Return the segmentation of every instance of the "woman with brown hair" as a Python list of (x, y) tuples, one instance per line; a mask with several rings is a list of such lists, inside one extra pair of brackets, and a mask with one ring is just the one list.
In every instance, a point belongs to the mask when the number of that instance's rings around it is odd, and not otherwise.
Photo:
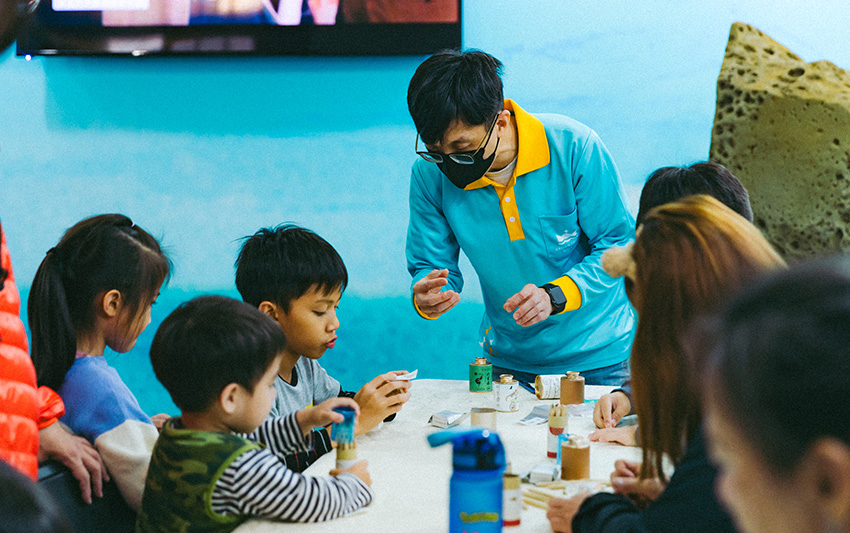
[[(713, 488), (716, 470), (708, 459), (702, 429), (702, 411), (698, 370), (701, 365), (683, 350), (683, 335), (696, 318), (716, 308), (740, 288), (765, 271), (784, 267), (784, 262), (754, 226), (712, 197), (698, 195), (657, 207), (648, 213), (631, 247), (609, 250), (602, 264), (611, 276), (624, 276), (627, 295), (638, 313), (638, 323), (631, 355), (633, 400), (640, 422), (639, 434), (643, 449), (643, 464), (619, 460), (611, 477), (616, 494), (581, 495), (571, 499), (552, 499), (548, 515), (554, 531), (735, 531), (730, 518), (717, 502)], [(668, 481), (662, 468), (665, 455), (675, 466), (675, 472)]]

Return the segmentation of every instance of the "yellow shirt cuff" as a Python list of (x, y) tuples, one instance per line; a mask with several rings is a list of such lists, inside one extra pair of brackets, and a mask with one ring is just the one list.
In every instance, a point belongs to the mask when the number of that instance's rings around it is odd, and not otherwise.
[(560, 287), (563, 292), (566, 299), (566, 306), (563, 312), (571, 311), (579, 309), (581, 307), (582, 301), (581, 293), (577, 285), (570, 277), (566, 275), (550, 282), (554, 285)]
[(413, 304), (417, 312), (421, 317), (426, 319), (429, 320), (435, 320), (439, 317), (431, 317), (426, 315), (418, 306), (414, 295), (412, 298)]

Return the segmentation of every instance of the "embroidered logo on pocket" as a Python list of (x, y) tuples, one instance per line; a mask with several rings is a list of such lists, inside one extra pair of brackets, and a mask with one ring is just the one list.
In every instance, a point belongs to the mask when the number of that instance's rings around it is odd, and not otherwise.
[(567, 230), (562, 234), (556, 235), (556, 239), (559, 246), (565, 246), (569, 244), (572, 240), (576, 238), (578, 234), (577, 230), (571, 232)]

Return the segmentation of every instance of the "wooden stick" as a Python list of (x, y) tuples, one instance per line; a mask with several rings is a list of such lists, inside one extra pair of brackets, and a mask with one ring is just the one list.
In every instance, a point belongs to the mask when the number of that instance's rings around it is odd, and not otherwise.
[(537, 489), (531, 488), (525, 489), (530, 493), (535, 495), (539, 495), (539, 496), (547, 501), (553, 497), (553, 495), (549, 493)]
[(541, 501), (547, 504), (550, 498), (551, 500), (551, 496), (546, 494), (540, 493), (538, 490), (538, 493), (523, 491), (523, 497), (527, 498)]
[(523, 498), (523, 502), (526, 504), (546, 510), (548, 510), (548, 505), (536, 500), (532, 500)]

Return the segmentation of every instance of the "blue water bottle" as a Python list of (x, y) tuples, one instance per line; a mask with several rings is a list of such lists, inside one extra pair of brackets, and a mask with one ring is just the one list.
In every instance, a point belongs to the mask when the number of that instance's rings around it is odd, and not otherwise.
[(453, 443), (453, 472), (450, 483), (449, 533), (489, 533), (502, 531), (503, 473), (506, 465), (504, 449), (498, 434), (485, 429), (462, 429), (458, 428), (434, 433), (428, 436), (429, 443), (433, 448), (449, 442)]

